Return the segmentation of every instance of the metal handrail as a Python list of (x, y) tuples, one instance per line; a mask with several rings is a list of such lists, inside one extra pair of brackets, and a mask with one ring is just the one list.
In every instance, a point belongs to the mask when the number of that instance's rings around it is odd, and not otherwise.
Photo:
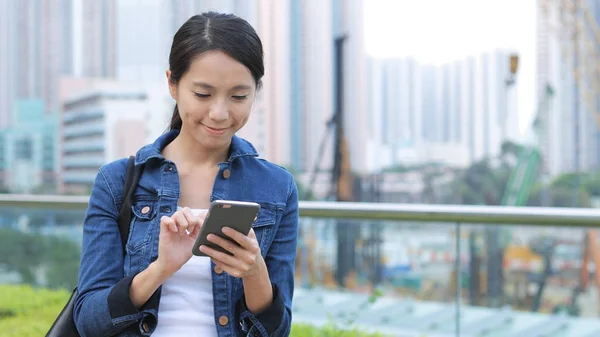
[[(301, 201), (299, 205), (301, 217), (327, 218), (339, 218), (365, 220), (379, 220), (463, 223), (516, 225), (537, 226), (586, 227), (600, 227), (600, 209), (582, 208), (511, 207), (497, 206), (439, 205), (409, 204), (375, 203), (334, 202)], [(0, 208), (25, 208), (63, 210), (85, 210), (88, 204), (89, 196), (38, 195), (0, 194)]]

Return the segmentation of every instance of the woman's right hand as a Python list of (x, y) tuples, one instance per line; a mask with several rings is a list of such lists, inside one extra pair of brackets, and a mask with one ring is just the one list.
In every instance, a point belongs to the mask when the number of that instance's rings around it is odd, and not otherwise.
[(190, 208), (187, 207), (177, 211), (171, 216), (162, 216), (160, 223), (160, 227), (158, 259), (155, 262), (159, 271), (164, 277), (168, 278), (182, 267), (192, 256), (192, 249), (204, 219), (204, 215), (196, 216), (191, 212)]

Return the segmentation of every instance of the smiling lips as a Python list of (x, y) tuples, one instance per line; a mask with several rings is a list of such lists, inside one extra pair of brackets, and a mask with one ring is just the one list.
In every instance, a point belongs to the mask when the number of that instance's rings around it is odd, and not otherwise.
[(214, 135), (221, 135), (228, 129), (226, 128), (214, 128), (207, 126), (203, 124), (202, 124), (208, 133)]

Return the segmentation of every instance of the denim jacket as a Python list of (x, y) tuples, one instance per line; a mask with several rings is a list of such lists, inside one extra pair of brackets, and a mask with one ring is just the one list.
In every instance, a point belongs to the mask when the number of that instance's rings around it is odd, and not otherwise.
[[(154, 293), (145, 305), (138, 309), (134, 306), (129, 296), (129, 288), (134, 276), (148, 267), (158, 256), (159, 223), (162, 216), (173, 214), (177, 208), (180, 194), (179, 179), (176, 166), (161, 155), (161, 150), (178, 136), (178, 131), (169, 131), (158, 138), (155, 142), (140, 149), (136, 155), (135, 165), (146, 164), (134, 195), (130, 231), (124, 255), (116, 219), (122, 203), (122, 195), (127, 159), (112, 162), (100, 167), (93, 186), (83, 226), (83, 238), (78, 287), (79, 291), (75, 304), (74, 319), (81, 337), (128, 336), (150, 336), (157, 325), (161, 287)], [(255, 315), (246, 309), (242, 280), (231, 276), (212, 265), (212, 273), (215, 319), (218, 336), (288, 336), (291, 328), (291, 312), (298, 227), (298, 191), (292, 175), (280, 167), (258, 157), (257, 150), (248, 142), (234, 135), (231, 143), (228, 161), (220, 163), (214, 184), (210, 200), (234, 200), (258, 202), (261, 207), (253, 227), (271, 278), (274, 297), (273, 303), (264, 311)]]

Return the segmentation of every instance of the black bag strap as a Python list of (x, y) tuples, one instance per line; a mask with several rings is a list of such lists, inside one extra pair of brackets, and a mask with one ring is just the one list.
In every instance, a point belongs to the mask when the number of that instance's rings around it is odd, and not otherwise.
[(133, 196), (143, 170), (143, 165), (135, 166), (135, 156), (130, 156), (128, 162), (127, 169), (125, 177), (123, 190), (122, 205), (117, 219), (120, 232), (123, 250), (125, 251), (125, 247), (128, 239), (131, 219), (131, 209), (133, 202)]

